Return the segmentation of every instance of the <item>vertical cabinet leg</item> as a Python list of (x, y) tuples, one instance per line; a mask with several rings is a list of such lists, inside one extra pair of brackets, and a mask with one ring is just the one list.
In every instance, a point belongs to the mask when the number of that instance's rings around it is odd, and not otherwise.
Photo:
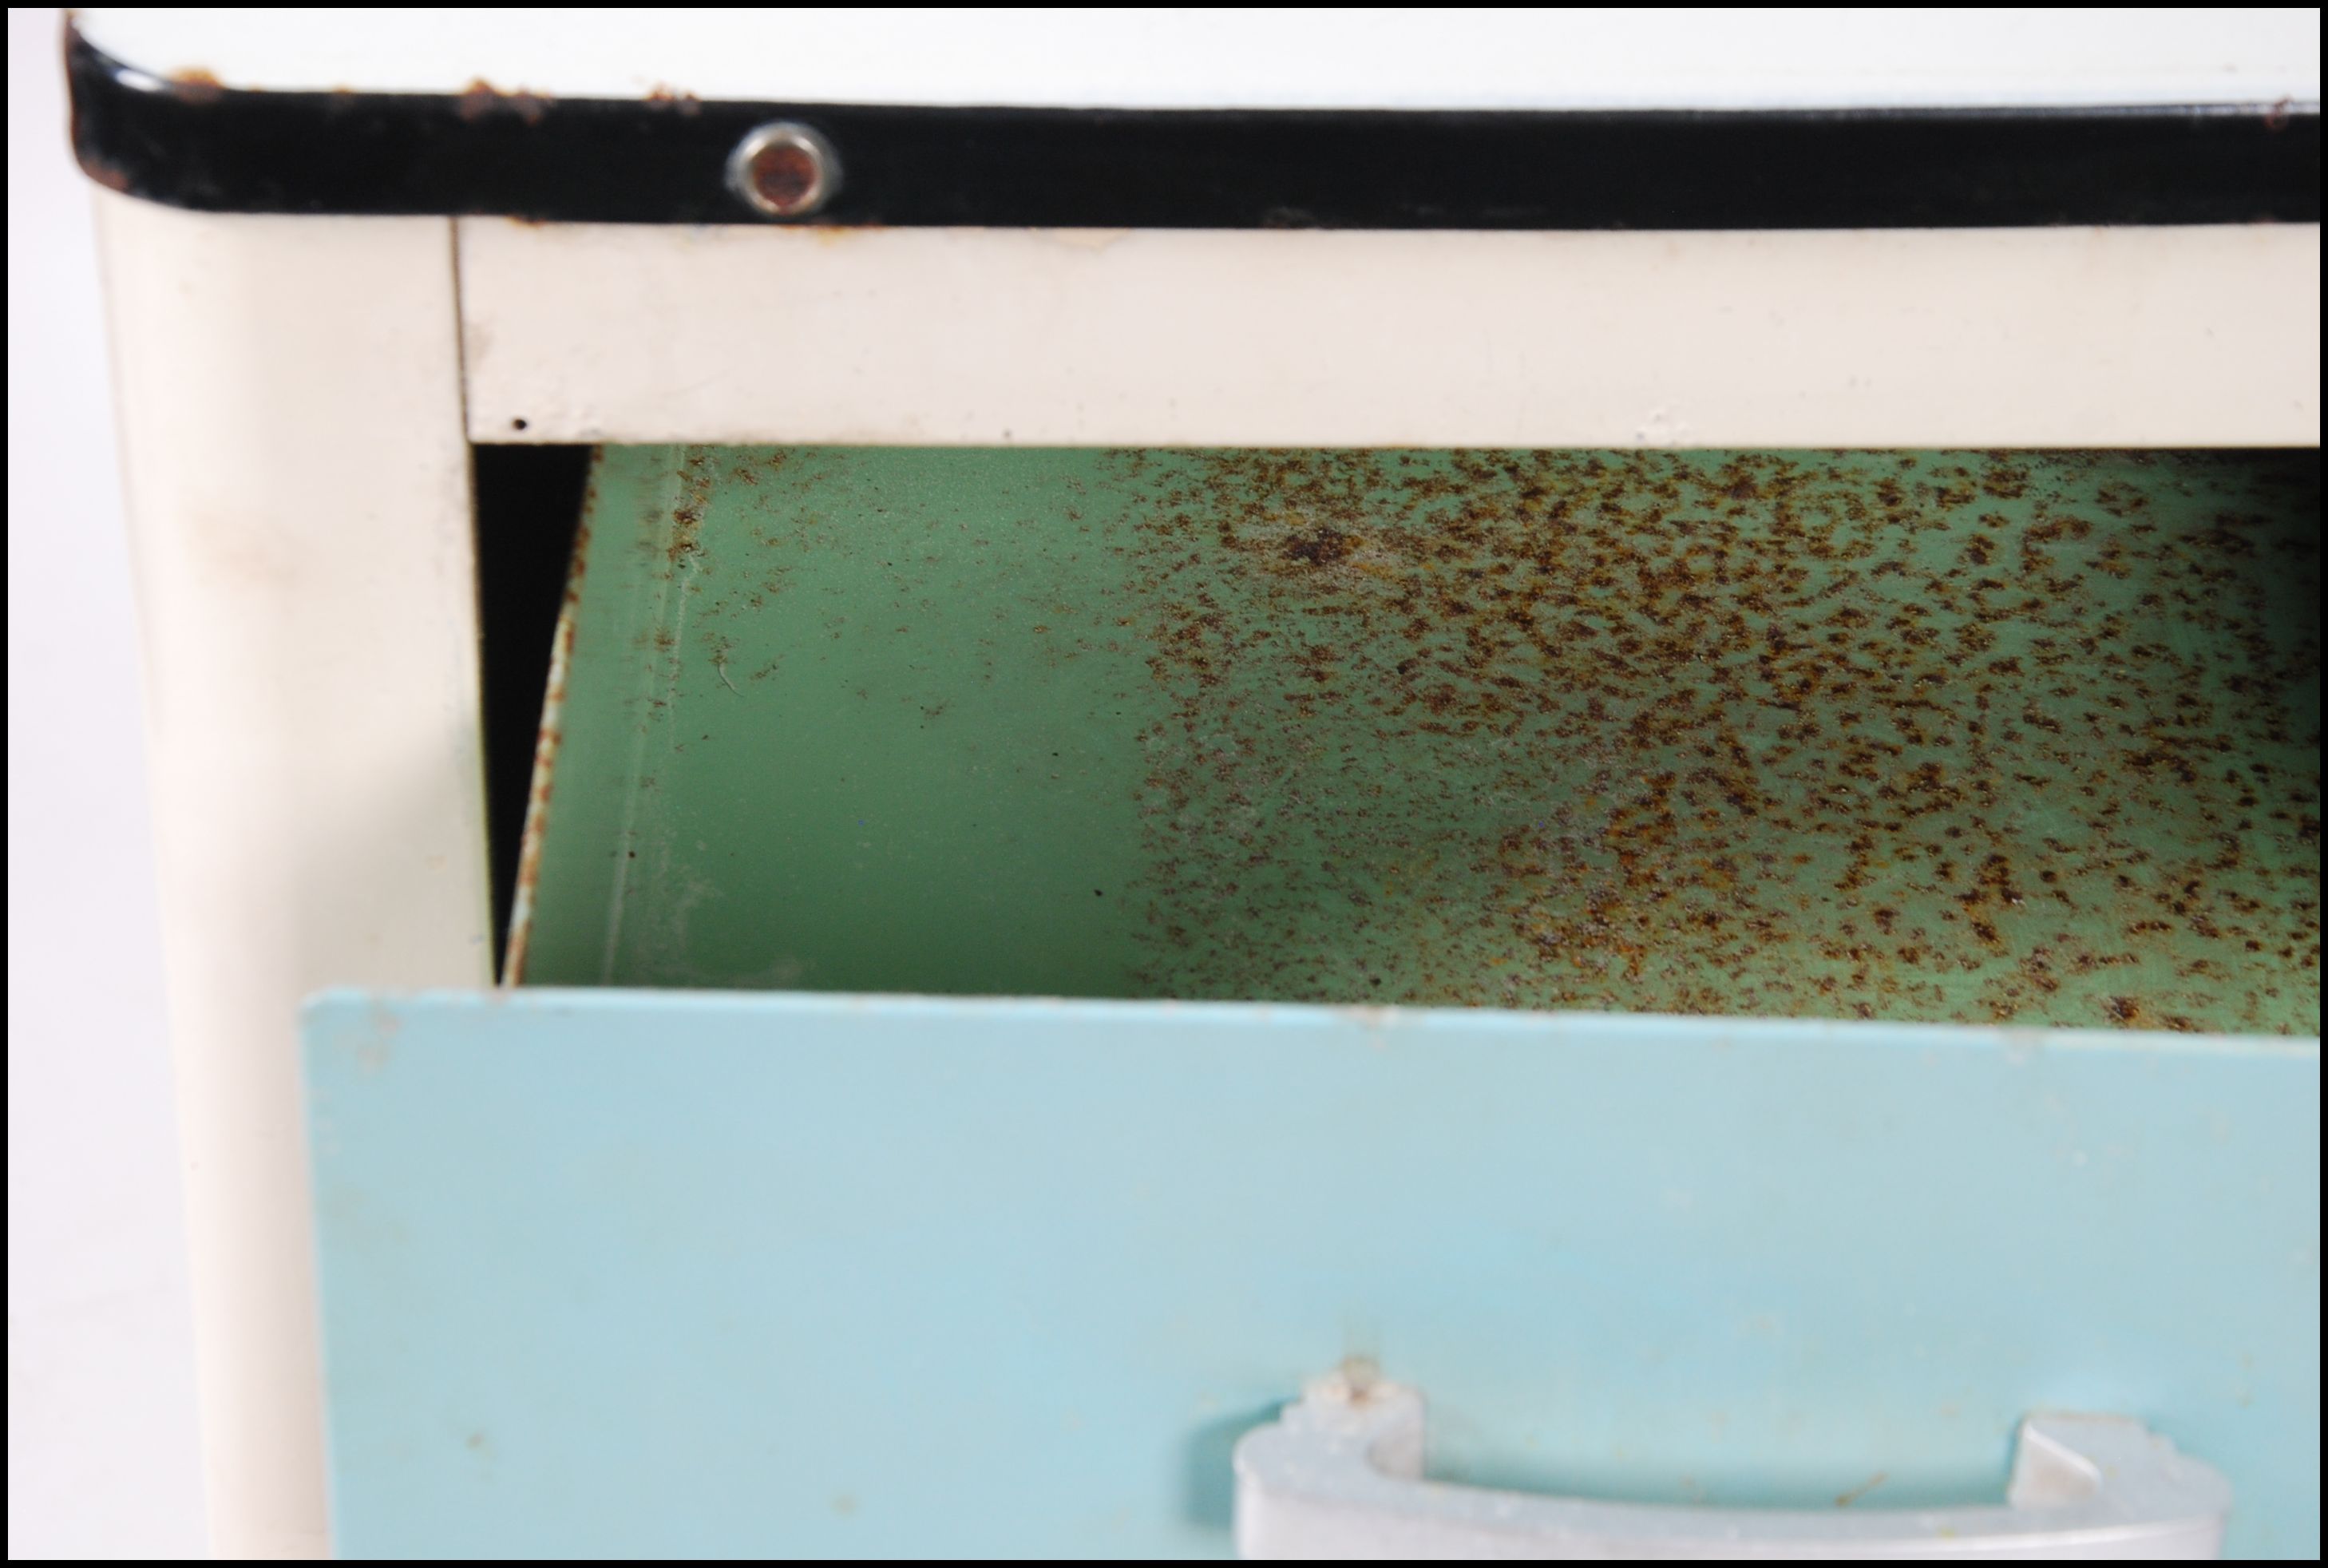
[(160, 885), (190, 1220), (208, 1493), (214, 1549), (224, 1556), (320, 1555), (326, 1534), (308, 1192), (295, 1045), (296, 1002), (322, 984), (474, 985), (490, 981), (489, 899), (480, 770), (476, 600), (450, 223), (441, 219), (294, 219), (193, 214), (101, 194), (99, 214), (144, 652)]

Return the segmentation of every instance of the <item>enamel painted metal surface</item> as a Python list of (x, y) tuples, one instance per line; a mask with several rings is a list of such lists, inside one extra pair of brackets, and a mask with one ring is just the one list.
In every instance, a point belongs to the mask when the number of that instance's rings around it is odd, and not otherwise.
[(97, 199), (142, 636), (152, 784), (190, 1235), (210, 1518), (214, 1546), (225, 1557), (318, 1555), (324, 1544), (323, 1469), (305, 1156), (295, 1061), (297, 1002), (320, 984), (475, 985), (492, 974), (477, 705), (476, 604), (448, 226), (439, 220), (208, 218), (100, 192)]
[(230, 87), (459, 93), (479, 80), (554, 96), (637, 97), (674, 92), (709, 98), (980, 106), (1422, 108), (1976, 107), (2317, 102), (2320, 77), (2319, 14), (2302, 8), (2141, 8), (2096, 28), (2090, 12), (2060, 7), (1985, 12), (1975, 22), (1941, 7), (1826, 12), (1580, 9), (1527, 12), (1450, 8), (1320, 13), (1294, 9), (952, 13), (790, 7), (766, 11), (683, 7), (598, 10), (587, 24), (545, 27), (534, 10), (477, 6), (427, 14), (312, 8), (90, 8), (80, 23), (108, 52), (163, 77), (194, 70)]
[(1223, 1554), (1230, 1549), (1231, 1450), (1319, 1372), (1355, 1355), (1432, 1395), (1431, 1474), (1449, 1481), (1644, 1503), (1815, 1508), (1962, 1506), (2002, 1499), (2017, 1424), (2032, 1411), (2107, 1411), (2134, 1418), (2229, 1478), (2233, 1554), (2316, 1555), (2319, 1531), (2317, 1042), (1313, 1008), (524, 991), (490, 995), (332, 994), (309, 1009), (307, 1060), (326, 1329), (336, 1546), (345, 1554)]
[(699, 448), (609, 449), (597, 467), (538, 802), (524, 979), (554, 983), (1454, 1004), (2318, 1034), (2318, 460), (2310, 455), (962, 452)]
[(2107, 446), (2315, 445), (2319, 442), (2319, 226), (2311, 223), (2235, 227), (1688, 233), (1442, 233), (708, 228), (552, 225), (466, 218), (459, 230), (470, 432), (477, 441), (699, 441), (930, 445), (1474, 446)]

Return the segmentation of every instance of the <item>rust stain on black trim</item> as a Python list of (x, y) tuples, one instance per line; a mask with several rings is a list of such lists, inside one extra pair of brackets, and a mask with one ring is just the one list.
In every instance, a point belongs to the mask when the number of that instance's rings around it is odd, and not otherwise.
[(217, 104), (225, 98), (227, 90), (215, 74), (204, 68), (188, 68), (172, 73), (168, 80), (173, 95), (183, 102), (198, 105)]
[(473, 124), (500, 115), (511, 115), (526, 126), (539, 126), (544, 121), (552, 100), (546, 95), (522, 89), (503, 90), (480, 77), (467, 84), (456, 99), (461, 119)]

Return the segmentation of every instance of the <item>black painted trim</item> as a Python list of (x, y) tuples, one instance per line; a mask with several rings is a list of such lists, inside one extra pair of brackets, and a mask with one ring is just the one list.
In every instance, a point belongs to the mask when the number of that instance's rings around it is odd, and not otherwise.
[(477, 89), (465, 96), (253, 91), (155, 80), (127, 69), (72, 33), (66, 45), (77, 157), (93, 180), (153, 201), (201, 211), (307, 214), (492, 214), (542, 221), (688, 223), (764, 221), (724, 186), (724, 162), (743, 133), (772, 118), (807, 122), (835, 145), (845, 175), (840, 194), (815, 221), (844, 225), (1530, 230), (1719, 230), (2319, 221), (2321, 139), (2317, 109), (2134, 108), (2030, 111), (1672, 112), (1130, 111), (545, 99)]

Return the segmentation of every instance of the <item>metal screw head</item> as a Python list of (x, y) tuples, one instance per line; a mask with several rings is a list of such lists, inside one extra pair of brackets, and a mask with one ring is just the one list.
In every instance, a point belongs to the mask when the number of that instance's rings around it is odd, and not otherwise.
[(761, 213), (782, 220), (808, 217), (821, 208), (840, 186), (840, 163), (831, 146), (814, 128), (794, 122), (775, 122), (755, 128), (739, 142), (728, 162), (728, 184), (741, 199)]

